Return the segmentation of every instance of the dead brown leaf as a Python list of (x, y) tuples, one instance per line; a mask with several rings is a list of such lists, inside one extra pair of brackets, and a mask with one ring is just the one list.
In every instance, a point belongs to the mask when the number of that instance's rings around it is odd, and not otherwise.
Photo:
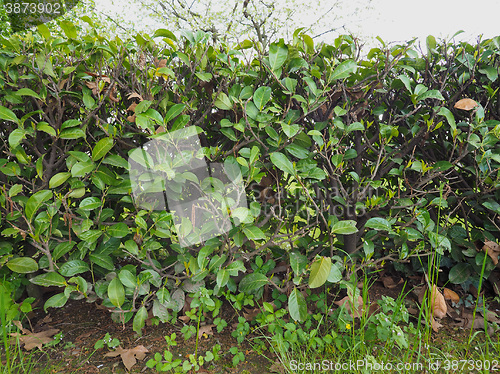
[(363, 298), (360, 296), (358, 296), (357, 300), (350, 299), (349, 296), (345, 296), (342, 300), (338, 301), (335, 302), (335, 304), (341, 307), (344, 306), (352, 318), (360, 318), (362, 314), (363, 302)]
[(137, 360), (143, 360), (149, 351), (143, 345), (139, 345), (134, 348), (130, 349), (124, 349), (119, 346), (115, 351), (106, 353), (104, 357), (116, 357), (120, 355), (123, 363), (128, 371), (136, 364)]
[(136, 115), (134, 114), (135, 115), (128, 116), (127, 119), (129, 122), (135, 123)]
[(184, 315), (177, 318), (179, 319), (183, 322), (186, 323), (190, 321), (190, 317), (186, 315)]
[(114, 102), (116, 103), (120, 101), (115, 95), (116, 94), (116, 90), (115, 86), (113, 86), (110, 91), (109, 95), (109, 99)]
[(284, 368), (286, 367), (278, 360), (277, 360), (269, 367), (269, 371), (272, 373), (284, 374), (288, 371)]
[(395, 283), (393, 279), (389, 276), (385, 276), (381, 278), (385, 288), (392, 289), (396, 287), (403, 282), (403, 279), (401, 277), (400, 280), (397, 282), (399, 283)]
[(163, 59), (161, 60), (160, 60), (158, 64), (158, 68), (166, 67), (167, 61), (167, 59)]
[(63, 89), (65, 84), (68, 82), (69, 78), (66, 78), (62, 80), (58, 83), (58, 87), (61, 91)]
[(135, 112), (135, 109), (138, 104), (134, 102), (127, 108), (127, 111)]
[(17, 333), (11, 333), (10, 335), (13, 337), (17, 337), (22, 344), (24, 344), (24, 347), (27, 351), (37, 347), (42, 350), (42, 346), (52, 341), (53, 340), (52, 336), (59, 332), (59, 329), (50, 329), (42, 331), (37, 333), (33, 333), (28, 330), (23, 329), (23, 334)]
[(454, 108), (470, 111), (471, 110), (478, 106), (478, 104), (477, 102), (473, 100), (468, 98), (464, 98), (455, 103)]
[[(431, 309), (433, 317), (442, 318), (446, 317), (447, 307), (446, 302), (444, 297), (438, 289), (436, 285), (433, 285), (432, 288), (430, 300)], [(420, 291), (418, 295), (418, 299), (420, 304), (422, 304), (426, 290), (426, 287), (423, 287)]]
[(251, 321), (260, 313), (260, 309), (258, 308), (251, 309), (244, 308), (243, 315), (246, 321)]
[(129, 98), (127, 99), (137, 98), (141, 101), (143, 101), (144, 100), (142, 96), (139, 94), (135, 92), (132, 93), (127, 96)]
[(146, 57), (144, 53), (141, 53), (140, 57), (139, 55), (138, 63), (137, 65), (140, 70), (143, 70), (145, 68), (146, 62)]
[(445, 317), (446, 316), (447, 308), (445, 299), (443, 295), (438, 289), (436, 285), (432, 285), (431, 298), (431, 306), (432, 312), (434, 317), (440, 318), (440, 319)]
[(95, 97), (98, 93), (98, 86), (96, 82), (87, 82), (85, 83), (88, 88), (92, 90), (93, 95), (95, 95)]
[(450, 300), (454, 303), (457, 304), (460, 300), (460, 299), (459, 295), (455, 292), (447, 288), (444, 288), (443, 293), (445, 300)]
[(500, 254), (500, 246), (496, 243), (492, 241), (485, 241), (484, 243), (483, 250), (492, 260), (495, 265), (499, 264), (498, 263), (498, 257)]
[(198, 334), (198, 338), (200, 338), (204, 337), (208, 338), (209, 335), (213, 335), (213, 333), (212, 329), (215, 325), (214, 324), (210, 324), (210, 325), (201, 326), (199, 329)]
[(166, 131), (164, 127), (162, 126), (160, 126), (156, 129), (155, 134), (157, 134), (162, 133)]
[(438, 331), (443, 325), (439, 323), (439, 322), (434, 319), (434, 317), (431, 317), (431, 326), (434, 332), (438, 332)]

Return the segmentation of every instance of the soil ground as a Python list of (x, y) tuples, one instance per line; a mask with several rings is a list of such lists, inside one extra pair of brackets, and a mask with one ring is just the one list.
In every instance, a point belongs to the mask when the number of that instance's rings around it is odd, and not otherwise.
[[(194, 353), (196, 341), (195, 336), (185, 341), (181, 332), (182, 322), (178, 321), (176, 325), (162, 324), (158, 326), (146, 325), (140, 338), (133, 330), (131, 321), (124, 325), (113, 322), (108, 311), (97, 307), (96, 303), (88, 303), (84, 300), (70, 300), (63, 308), (50, 308), (47, 315), (40, 306), (30, 317), (30, 325), (25, 326), (36, 332), (49, 328), (59, 329), (63, 334), (63, 340), (53, 348), (45, 348), (42, 354), (38, 353), (34, 355), (38, 367), (53, 367), (53, 373), (127, 373), (120, 357), (104, 357), (110, 350), (106, 347), (94, 351), (94, 344), (108, 333), (113, 338), (117, 338), (121, 343), (121, 347), (128, 349), (142, 344), (149, 352), (143, 361), (138, 361), (130, 373), (154, 372), (144, 365), (156, 352), (162, 353), (168, 348), (164, 337), (176, 332), (178, 345), (169, 349), (175, 357), (186, 358), (188, 354)], [(228, 325), (220, 334), (213, 328), (213, 335), (200, 338), (198, 352), (203, 353), (217, 344), (221, 345), (220, 360), (212, 363), (208, 368), (198, 371), (211, 374), (230, 373), (257, 373), (262, 374), (284, 372), (276, 363), (276, 357), (269, 351), (264, 352), (267, 358), (253, 350), (249, 340), (255, 335), (249, 334), (245, 342), (238, 346), (236, 339), (231, 336), (232, 326), (238, 319), (238, 314), (229, 303), (225, 303), (221, 309), (221, 317), (227, 321)], [(369, 299), (373, 303), (384, 295), (396, 298), (403, 293), (405, 297), (405, 304), (410, 307), (416, 306), (418, 297), (411, 289), (421, 281), (416, 277), (409, 279), (405, 289), (401, 276), (382, 273), (369, 289)], [(462, 342), (467, 340), (471, 329), (458, 328), (448, 316), (440, 322), (444, 325), (437, 333), (433, 333), (432, 340), (437, 345), (448, 345), (454, 340)], [(245, 361), (233, 368), (232, 361), (233, 355), (229, 353), (229, 349), (236, 345), (245, 355)], [(490, 310), (500, 315), (500, 306), (497, 301), (490, 301)], [(456, 286), (455, 290), (463, 299), (468, 295)]]

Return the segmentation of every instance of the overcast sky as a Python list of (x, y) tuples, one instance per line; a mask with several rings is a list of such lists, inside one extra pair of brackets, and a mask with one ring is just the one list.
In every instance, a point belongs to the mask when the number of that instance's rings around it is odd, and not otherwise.
[[(321, 3), (327, 5), (318, 10), (315, 6), (319, 1), (303, 0), (308, 6), (297, 10), (294, 15), (295, 21), (301, 26), (308, 26), (321, 17), (325, 26), (318, 31), (326, 31), (330, 25), (338, 26), (345, 25), (346, 30), (372, 41), (374, 37), (379, 36), (386, 42), (395, 41), (403, 41), (418, 37), (424, 40), (427, 35), (443, 38), (448, 38), (454, 35), (458, 30), (465, 30), (457, 39), (475, 42), (479, 34), (489, 37), (500, 35), (500, 0), (478, 0), (466, 2), (459, 0), (420, 0), (416, 1), (398, 0), (325, 0)], [(133, 21), (142, 12), (131, 12), (127, 1), (114, 0), (116, 5), (111, 6), (112, 0), (97, 0), (96, 2), (100, 10), (107, 12), (111, 15), (116, 12), (121, 13), (124, 18)], [(138, 21), (135, 26), (147, 25), (152, 26), (153, 22)], [(320, 39), (327, 41), (336, 33), (330, 33)], [(287, 4), (284, 0), (277, 0), (274, 5)], [(352, 16), (354, 9), (358, 9), (356, 17)], [(344, 32), (339, 30), (336, 34)], [(157, 27), (165, 27), (164, 24)]]

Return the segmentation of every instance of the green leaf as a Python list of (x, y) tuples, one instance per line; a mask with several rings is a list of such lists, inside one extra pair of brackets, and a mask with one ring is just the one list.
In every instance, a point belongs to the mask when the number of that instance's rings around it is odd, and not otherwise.
[(429, 90), (418, 96), (416, 100), (417, 100), (417, 102), (425, 99), (432, 98), (441, 100), (445, 100), (439, 90)]
[(100, 207), (102, 204), (101, 200), (96, 197), (87, 197), (80, 202), (79, 207), (81, 209), (85, 211), (90, 211)]
[(60, 137), (62, 139), (72, 139), (85, 138), (85, 133), (82, 129), (78, 128), (69, 128), (62, 131), (61, 130)]
[(34, 91), (28, 88), (20, 88), (16, 93), (16, 95), (21, 96), (27, 96), (34, 97), (40, 99), (40, 96)]
[(31, 221), (34, 215), (47, 200), (51, 199), (53, 195), (52, 191), (48, 190), (43, 190), (37, 192), (30, 197), (27, 202), (25, 208), (25, 214), (29, 221)]
[(73, 177), (83, 177), (87, 174), (93, 171), (95, 167), (94, 163), (92, 161), (89, 161), (85, 162), (78, 162), (73, 165), (71, 169), (71, 173)]
[(437, 43), (435, 37), (431, 35), (429, 35), (426, 39), (426, 43), (427, 49), (429, 54), (435, 51)]
[(66, 21), (61, 21), (59, 24), (61, 28), (64, 32), (68, 38), (73, 39), (77, 39), (78, 35), (77, 34), (77, 30), (75, 26), (72, 22), (65, 20)]
[(310, 274), (309, 279), (309, 288), (316, 288), (322, 286), (327, 280), (331, 270), (332, 265), (330, 257), (321, 257), (313, 262), (311, 266)]
[(46, 287), (53, 286), (62, 287), (66, 286), (66, 282), (64, 277), (57, 273), (53, 272), (49, 272), (49, 273), (42, 274), (30, 279), (30, 282), (36, 285), (44, 286)]
[(352, 220), (343, 220), (345, 221), (340, 221), (335, 223), (332, 228), (332, 234), (349, 235), (357, 232), (358, 230), (356, 226), (356, 221)]
[(229, 279), (230, 276), (228, 271), (224, 269), (223, 269), (219, 271), (218, 270), (216, 280), (217, 286), (221, 289), (228, 283)]
[(374, 245), (373, 241), (366, 239), (365, 240), (363, 244), (363, 248), (365, 255), (365, 256), (368, 260), (373, 255), (374, 251)]
[(453, 164), (448, 161), (439, 161), (435, 163), (432, 168), (437, 171), (445, 171), (453, 167)]
[(366, 222), (365, 227), (383, 231), (391, 231), (391, 226), (389, 222), (385, 219), (380, 217), (375, 217), (371, 218)]
[(59, 308), (64, 306), (69, 298), (69, 296), (66, 296), (65, 293), (60, 293), (53, 296), (46, 301), (44, 305), (44, 311), (47, 312), (48, 307), (52, 307)]
[(64, 242), (59, 244), (54, 248), (52, 256), (53, 260), (56, 261), (71, 250), (74, 246), (76, 244), (75, 241), (71, 241), (73, 242)]
[(49, 125), (49, 124), (45, 122), (41, 122), (36, 126), (36, 130), (38, 131), (42, 131), (52, 136), (56, 136), (56, 132), (54, 128)]
[(300, 276), (302, 274), (306, 267), (307, 263), (307, 257), (304, 255), (294, 251), (290, 253), (290, 265), (296, 276)]
[[(81, 125), (81, 121), (74, 119), (69, 119), (62, 123), (61, 127), (61, 131), (62, 130), (75, 127)], [(70, 153), (73, 152), (77, 152), (75, 151), (70, 151)]]
[(247, 238), (251, 240), (261, 240), (266, 238), (266, 237), (262, 230), (256, 226), (248, 226), (243, 228), (243, 231)]
[(411, 83), (409, 79), (406, 75), (401, 74), (396, 78), (400, 79), (405, 86), (407, 90), (411, 93), (412, 93), (411, 87)]
[(33, 259), (29, 257), (18, 257), (10, 260), (6, 264), (9, 269), (14, 272), (19, 274), (32, 273), (38, 270), (38, 266), (37, 262)]
[(224, 92), (221, 92), (214, 103), (214, 105), (218, 108), (222, 110), (231, 110), (233, 106), (230, 99), (228, 97)]
[(106, 254), (92, 252), (89, 256), (90, 261), (99, 266), (110, 271), (115, 269), (115, 267), (112, 258), (108, 255), (104, 255)]
[(60, 172), (52, 177), (49, 182), (49, 188), (55, 188), (63, 184), (71, 175), (71, 173), (69, 172)]
[(92, 160), (95, 161), (99, 160), (105, 156), (112, 148), (114, 144), (113, 138), (109, 137), (108, 138), (104, 138), (98, 141), (97, 143), (94, 147), (92, 151)]
[(113, 278), (108, 286), (108, 291), (107, 289), (109, 299), (114, 306), (119, 307), (124, 303), (125, 299), (125, 291), (123, 286), (119, 279), (116, 277), (114, 278)]
[(126, 236), (129, 232), (129, 229), (126, 223), (122, 222), (120, 222), (108, 228), (107, 232), (110, 236), (118, 238), (122, 238)]
[(9, 190), (9, 194), (8, 192), (9, 197), (13, 197), (18, 195), (23, 189), (23, 185), (19, 184), (14, 184)]
[(83, 97), (83, 102), (86, 108), (87, 108), (91, 110), (95, 108), (96, 107), (96, 103), (93, 97), (86, 92), (84, 92)]
[(170, 31), (166, 29), (158, 29), (154, 32), (153, 37), (153, 38), (160, 37), (164, 37), (172, 40), (177, 41), (177, 40), (174, 34)]
[(267, 276), (261, 273), (252, 273), (247, 275), (240, 281), (239, 288), (240, 292), (248, 293), (259, 289), (265, 285), (268, 284), (268, 280)]
[(171, 107), (168, 111), (164, 119), (164, 123), (167, 124), (173, 119), (182, 113), (186, 106), (185, 104), (179, 103), (181, 104), (176, 104)]
[(486, 74), (487, 78), (492, 82), (496, 81), (496, 80), (498, 77), (498, 68), (492, 66), (488, 66), (482, 69), (478, 69), (481, 74)]
[(145, 306), (141, 306), (141, 307), (137, 312), (134, 318), (133, 323), (133, 329), (140, 337), (142, 334), (142, 329), (145, 325), (145, 322), (147, 318), (148, 314), (147, 310)]
[(51, 34), (49, 28), (44, 24), (39, 24), (37, 27), (38, 31), (43, 38), (46, 39), (46, 40), (51, 38)]
[(304, 322), (308, 316), (307, 305), (304, 297), (301, 292), (294, 287), (293, 291), (290, 294), (288, 300), (288, 307), (290, 315), (293, 320), (300, 322)]
[(439, 112), (438, 115), (442, 115), (445, 116), (450, 126), (453, 131), (453, 136), (455, 136), (456, 128), (456, 123), (453, 115), (451, 111), (448, 109), (444, 107), (442, 107)]
[(18, 124), (19, 124), (19, 120), (15, 114), (9, 109), (5, 107), (1, 106), (0, 107), (0, 119), (1, 119), (17, 123)]
[(24, 130), (19, 128), (14, 130), (9, 134), (8, 140), (10, 147), (13, 148), (17, 147), (26, 136), (26, 134)]
[(449, 281), (454, 284), (461, 284), (469, 280), (472, 274), (471, 267), (468, 263), (458, 263), (450, 269), (449, 274)]
[(273, 72), (277, 72), (279, 70), (286, 60), (288, 56), (288, 47), (279, 45), (274, 43), (270, 45), (269, 50), (269, 59), (270, 67)]
[(254, 92), (253, 101), (257, 108), (261, 111), (267, 103), (270, 100), (272, 91), (270, 87), (265, 86), (261, 86)]
[(342, 272), (339, 264), (337, 263), (333, 263), (329, 274), (327, 280), (332, 283), (337, 283), (341, 281), (342, 279)]
[(113, 154), (103, 159), (102, 163), (126, 169), (130, 166), (129, 165), (128, 163), (125, 159), (118, 155)]
[(347, 127), (346, 132), (349, 133), (353, 131), (362, 131), (365, 129), (363, 124), (359, 122), (354, 122)]
[(73, 276), (77, 274), (86, 272), (90, 270), (89, 265), (85, 262), (81, 260), (72, 260), (65, 263), (59, 268), (59, 272), (62, 276), (69, 277)]
[(122, 269), (118, 275), (119, 278), (122, 284), (127, 288), (129, 288), (133, 290), (138, 286), (137, 279), (135, 275), (129, 271), (125, 269)]
[(273, 164), (281, 170), (291, 175), (295, 175), (295, 172), (294, 167), (292, 163), (286, 156), (279, 152), (274, 152), (270, 154), (270, 159)]
[(348, 77), (356, 71), (358, 67), (356, 62), (352, 60), (347, 60), (338, 65), (335, 69), (330, 77), (330, 82), (332, 82), (336, 80), (343, 79)]

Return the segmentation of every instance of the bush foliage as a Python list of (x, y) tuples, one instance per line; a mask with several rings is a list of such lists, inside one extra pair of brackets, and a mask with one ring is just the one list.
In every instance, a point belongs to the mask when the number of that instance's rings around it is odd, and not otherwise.
[[(163, 322), (180, 311), (188, 294), (208, 288), (214, 298), (237, 291), (261, 297), (266, 287), (288, 292), (290, 317), (304, 321), (307, 310), (300, 289), (341, 282), (346, 258), (371, 267), (385, 260), (400, 261), (400, 269), (419, 270), (434, 253), (452, 283), (476, 282), (484, 259), (487, 264), (485, 278), (494, 267), (496, 259), (476, 250), (475, 241), (494, 240), (498, 235), (500, 104), (498, 97), (499, 37), (474, 44), (437, 42), (429, 36), (425, 52), (412, 43), (372, 49), (363, 59), (356, 39), (341, 35), (330, 44), (317, 45), (298, 29), (290, 43), (274, 42), (265, 51), (247, 39), (234, 48), (216, 42), (205, 32), (182, 32), (179, 38), (163, 28), (152, 35), (137, 35), (135, 40), (107, 40), (93, 31), (82, 36), (71, 22), (62, 22), (60, 36), (41, 24), (36, 32), (0, 39), (0, 129), (2, 136), (0, 171), (1, 234), (0, 251), (1, 275), (19, 282), (15, 297), (20, 297), (28, 280), (15, 274), (26, 274), (35, 285), (61, 287), (61, 291), (46, 301), (45, 308), (63, 306), (70, 297), (100, 298), (121, 321), (134, 317), (134, 327), (139, 333), (150, 309)], [(132, 193), (129, 158), (133, 151), (164, 134), (190, 126), (197, 130), (202, 148), (201, 156), (211, 163), (238, 166), (249, 204), (223, 213), (235, 225), (226, 233), (197, 244), (181, 246), (180, 235), (188, 235), (196, 229), (177, 224), (171, 211), (139, 208)], [(178, 193), (199, 182), (191, 172), (172, 172), (175, 154), (154, 169)]]

